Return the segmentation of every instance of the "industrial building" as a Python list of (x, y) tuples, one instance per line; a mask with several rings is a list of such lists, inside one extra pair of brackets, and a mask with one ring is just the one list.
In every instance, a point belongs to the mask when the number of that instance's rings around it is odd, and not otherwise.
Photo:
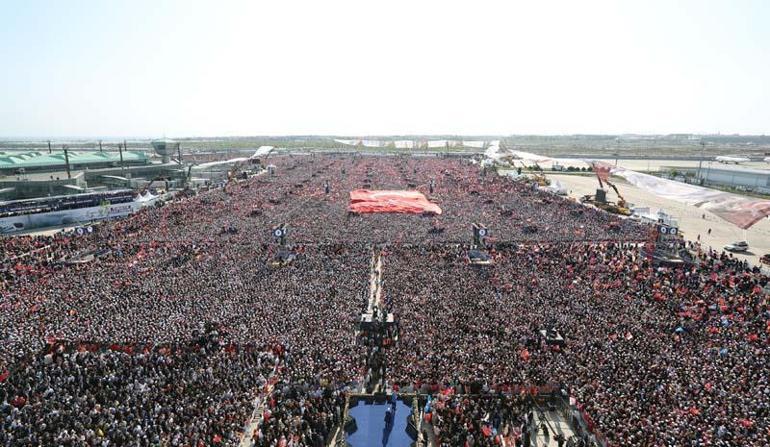
[(149, 154), (144, 151), (125, 151), (115, 152), (62, 150), (58, 151), (12, 151), (0, 152), (0, 200), (12, 200), (75, 194), (120, 188), (137, 188), (162, 178), (167, 186), (181, 187), (189, 181), (189, 170), (178, 163), (168, 163), (171, 154), (179, 154), (179, 143), (167, 140), (153, 142), (153, 147), (166, 163), (153, 162)]
[[(266, 156), (273, 150), (273, 146), (262, 146), (249, 157), (242, 156), (223, 161), (218, 153), (189, 154), (189, 160), (183, 160), (180, 142), (164, 139), (151, 141), (155, 154), (149, 151), (130, 151), (110, 152), (81, 150), (39, 151), (0, 151), (0, 201), (7, 201), (105, 191), (115, 189), (131, 189), (141, 191), (149, 187), (165, 190), (199, 186), (209, 184), (212, 179), (224, 179), (235, 172), (232, 167), (244, 164), (259, 163), (260, 157)], [(207, 161), (202, 164), (200, 158)]]
[(181, 148), (180, 143), (172, 140), (166, 139), (161, 140), (153, 140), (151, 143), (154, 149), (162, 158), (162, 163), (170, 163), (170, 157), (177, 154), (181, 160)]
[(667, 170), (676, 172), (692, 183), (700, 183), (706, 186), (712, 185), (717, 186), (724, 186), (732, 188), (764, 194), (770, 194), (770, 170), (745, 168), (738, 167), (734, 168), (721, 167), (703, 166), (699, 171), (697, 167), (672, 167)]
[(0, 175), (15, 175), (38, 171), (60, 171), (68, 169), (73, 170), (94, 169), (98, 168), (115, 167), (121, 165), (141, 165), (151, 163), (145, 151), (122, 151), (122, 153), (110, 152), (62, 151), (54, 151), (50, 153), (38, 151), (29, 152), (0, 152)]
[(71, 173), (69, 178), (66, 172), (49, 172), (47, 173), (36, 173), (17, 176), (0, 176), (0, 200), (19, 199), (27, 199), (31, 198), (81, 193), (86, 191), (88, 186), (83, 172)]

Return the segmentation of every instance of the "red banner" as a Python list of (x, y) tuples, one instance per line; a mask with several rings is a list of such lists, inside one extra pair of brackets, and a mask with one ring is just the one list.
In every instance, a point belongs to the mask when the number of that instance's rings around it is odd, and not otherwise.
[(419, 214), (426, 213), (441, 214), (442, 210), (439, 206), (431, 202), (421, 193), (417, 191), (393, 190), (390, 191), (386, 190), (377, 191), (367, 190), (355, 190), (350, 192), (350, 204), (348, 210), (355, 213), (396, 213)]

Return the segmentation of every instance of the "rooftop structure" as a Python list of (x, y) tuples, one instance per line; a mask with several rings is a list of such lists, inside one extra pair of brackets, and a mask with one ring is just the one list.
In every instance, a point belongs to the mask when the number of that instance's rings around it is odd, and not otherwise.
[(180, 143), (173, 140), (164, 139), (162, 140), (155, 140), (151, 143), (153, 147), (157, 154), (161, 155), (163, 163), (169, 163), (170, 157), (178, 152), (180, 147)]
[(89, 188), (83, 172), (78, 172), (74, 173), (68, 178), (65, 172), (50, 172), (48, 173), (26, 174), (22, 176), (11, 176), (0, 178), (0, 200), (28, 199), (38, 197), (57, 195), (75, 194), (84, 192)]
[(127, 164), (122, 168), (117, 164), (106, 167), (88, 165), (89, 169), (71, 170), (69, 176), (65, 169), (53, 170), (42, 170), (32, 171), (26, 170), (22, 173), (12, 173), (6, 172), (7, 175), (0, 175), (0, 200), (28, 199), (56, 195), (75, 194), (97, 190), (117, 188), (138, 188), (155, 178), (163, 178), (169, 180), (174, 187), (182, 187), (188, 172), (175, 163), (163, 164), (158, 163), (136, 164)]
[[(34, 171), (46, 171), (61, 170), (66, 168), (68, 157), (70, 169), (79, 169), (118, 166), (121, 162), (121, 154), (116, 152), (88, 152), (70, 151), (65, 155), (64, 151), (56, 151), (49, 153), (39, 151), (21, 152), (0, 152), (0, 173), (4, 174)], [(146, 164), (151, 161), (143, 151), (123, 151), (122, 160), (124, 164)]]

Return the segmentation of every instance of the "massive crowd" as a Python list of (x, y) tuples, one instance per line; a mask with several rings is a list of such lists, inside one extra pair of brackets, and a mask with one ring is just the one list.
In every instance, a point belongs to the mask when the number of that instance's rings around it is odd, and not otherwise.
[(93, 343), (62, 344), (53, 342), (44, 355), (35, 356), (17, 366), (0, 388), (0, 445), (27, 446), (54, 445), (76, 445), (199, 446), (237, 443), (245, 421), (254, 410), (253, 400), (267, 384), (269, 376), (281, 360), (279, 346), (226, 346), (213, 331), (196, 338), (183, 346), (162, 346), (104, 345)]
[[(699, 265), (677, 269), (655, 268), (631, 245), (613, 244), (549, 244), (517, 246), (494, 253), (495, 265), (484, 268), (469, 265), (460, 249), (400, 248), (388, 253), (382, 267), (386, 276), (384, 289), (394, 314), (410, 316), (400, 321), (401, 334), (390, 361), (391, 378), (405, 390), (428, 392), (451, 389), (466, 393), (510, 391), (518, 384), (549, 385), (563, 388), (614, 445), (766, 445), (770, 433), (770, 384), (768, 380), (768, 339), (770, 327), (765, 275), (723, 255), (702, 252)], [(564, 345), (549, 344), (540, 331), (554, 328), (566, 340)]]
[[(367, 375), (369, 346), (356, 343), (357, 322), (366, 307), (372, 253), (383, 252), (384, 299), (399, 321), (399, 341), (382, 352), (387, 380), (408, 391), (496, 394), (522, 384), (551, 385), (564, 390), (613, 445), (766, 445), (769, 422), (767, 277), (724, 255), (701, 252), (696, 265), (677, 269), (654, 268), (633, 244), (648, 239), (650, 229), (489, 173), (484, 175), (469, 161), (441, 158), (285, 156), (272, 158), (276, 175), (267, 174), (145, 210), (124, 220), (99, 224), (91, 235), (7, 238), (0, 245), (0, 406), (3, 428), (0, 444), (153, 445), (234, 445), (250, 417), (257, 395), (266, 408), (253, 435), (256, 446), (321, 445), (340, 422), (345, 390), (360, 389)], [(365, 187), (373, 189), (418, 189), (442, 208), (442, 215), (349, 214), (348, 191)], [(443, 440), (467, 439), (467, 428), (482, 429), (478, 417), (489, 403), (470, 400), (461, 419), (437, 410), (437, 427)], [(482, 222), (492, 231), (492, 267), (470, 266), (466, 258), (472, 222)], [(295, 258), (289, 265), (273, 267), (278, 250), (270, 229), (285, 222)], [(554, 327), (567, 341), (559, 348), (545, 344), (539, 330)], [(504, 414), (494, 429), (508, 437), (515, 432), (516, 415)], [(85, 263), (66, 262), (96, 251), (100, 257)], [(277, 383), (265, 395), (269, 379)]]
[(503, 445), (515, 446), (524, 445), (525, 434), (531, 425), (528, 421), (526, 412), (530, 406), (522, 396), (500, 394), (477, 397), (452, 395), (448, 397), (440, 393), (430, 403), (429, 421), (437, 444), (442, 447), (465, 446), (493, 447)]
[(296, 384), (283, 383), (277, 386), (262, 417), (263, 422), (258, 426), (252, 436), (254, 447), (271, 447), (276, 445), (319, 447), (326, 447), (331, 434), (342, 425), (345, 402), (344, 395), (337, 389), (300, 386)]

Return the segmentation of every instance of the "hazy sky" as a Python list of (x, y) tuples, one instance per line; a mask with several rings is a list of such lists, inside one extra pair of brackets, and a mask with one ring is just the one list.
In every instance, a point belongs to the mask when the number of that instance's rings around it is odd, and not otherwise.
[(675, 132), (770, 133), (770, 1), (543, 1), (328, 1), (118, 1), (62, 1), (0, 0), (0, 137), (188, 136), (310, 134), (374, 135), (379, 134), (671, 133)]

